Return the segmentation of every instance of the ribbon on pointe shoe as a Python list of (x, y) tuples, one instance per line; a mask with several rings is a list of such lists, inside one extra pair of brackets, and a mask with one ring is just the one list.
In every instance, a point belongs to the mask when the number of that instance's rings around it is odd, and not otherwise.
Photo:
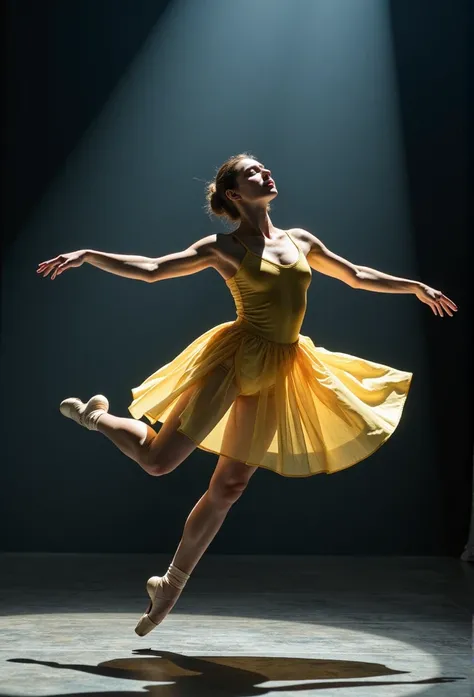
[(189, 579), (190, 575), (182, 571), (173, 564), (170, 565), (164, 577), (171, 585), (180, 590), (182, 590)]

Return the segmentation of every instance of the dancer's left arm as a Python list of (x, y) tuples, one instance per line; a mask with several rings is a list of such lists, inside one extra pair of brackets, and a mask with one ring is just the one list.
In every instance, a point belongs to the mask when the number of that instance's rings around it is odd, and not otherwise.
[(368, 267), (357, 265), (332, 252), (317, 238), (306, 230), (299, 230), (300, 240), (310, 247), (306, 258), (312, 268), (322, 273), (339, 279), (354, 288), (378, 292), (393, 293), (412, 293), (421, 301), (429, 305), (435, 315), (444, 316), (445, 311), (450, 317), (458, 309), (455, 303), (440, 291), (430, 287), (421, 282), (409, 279), (394, 276)]

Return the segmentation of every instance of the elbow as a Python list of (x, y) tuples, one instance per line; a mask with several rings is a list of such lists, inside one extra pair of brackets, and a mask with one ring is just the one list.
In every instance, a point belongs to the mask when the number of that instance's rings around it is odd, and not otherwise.
[(142, 280), (148, 283), (153, 283), (157, 280), (158, 264), (154, 262), (150, 264), (146, 269), (142, 277)]
[(361, 276), (360, 278), (359, 273), (356, 269), (354, 272), (350, 274), (347, 280), (348, 285), (355, 289), (360, 288), (361, 280)]

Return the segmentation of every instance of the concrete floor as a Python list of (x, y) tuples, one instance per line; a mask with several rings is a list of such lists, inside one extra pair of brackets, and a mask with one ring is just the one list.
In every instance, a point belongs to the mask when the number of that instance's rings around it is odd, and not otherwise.
[(414, 695), (449, 697), (473, 696), (471, 648), (474, 566), (454, 559), (426, 557), (270, 557), (204, 555), (172, 613), (150, 634), (142, 638), (135, 636), (134, 626), (147, 605), (144, 583), (149, 576), (166, 572), (170, 555), (0, 554), (0, 696), (58, 695), (182, 697), (306, 696), (320, 691), (324, 696), (379, 697)]

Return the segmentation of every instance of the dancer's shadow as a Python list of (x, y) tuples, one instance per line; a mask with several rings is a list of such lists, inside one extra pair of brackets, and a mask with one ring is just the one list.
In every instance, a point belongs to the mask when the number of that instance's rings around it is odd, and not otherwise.
[[(151, 658), (128, 658), (105, 661), (96, 666), (83, 664), (63, 664), (53, 661), (42, 661), (31, 659), (9, 659), (10, 662), (36, 664), (61, 669), (70, 669), (95, 675), (114, 678), (173, 683), (169, 684), (149, 684), (139, 691), (68, 693), (68, 697), (78, 697), (82, 695), (90, 697), (109, 697), (116, 694), (122, 697), (138, 697), (145, 690), (153, 697), (248, 697), (261, 696), (271, 692), (284, 692), (349, 687), (367, 687), (410, 684), (426, 685), (457, 681), (465, 678), (451, 677), (409, 681), (385, 681), (362, 680), (354, 681), (354, 678), (405, 674), (409, 671), (395, 671), (380, 664), (349, 661), (280, 657), (228, 657), (210, 656), (206, 658), (189, 656), (164, 650), (136, 649), (133, 654)], [(317, 679), (318, 682), (267, 688), (259, 684), (269, 681), (296, 681)]]

